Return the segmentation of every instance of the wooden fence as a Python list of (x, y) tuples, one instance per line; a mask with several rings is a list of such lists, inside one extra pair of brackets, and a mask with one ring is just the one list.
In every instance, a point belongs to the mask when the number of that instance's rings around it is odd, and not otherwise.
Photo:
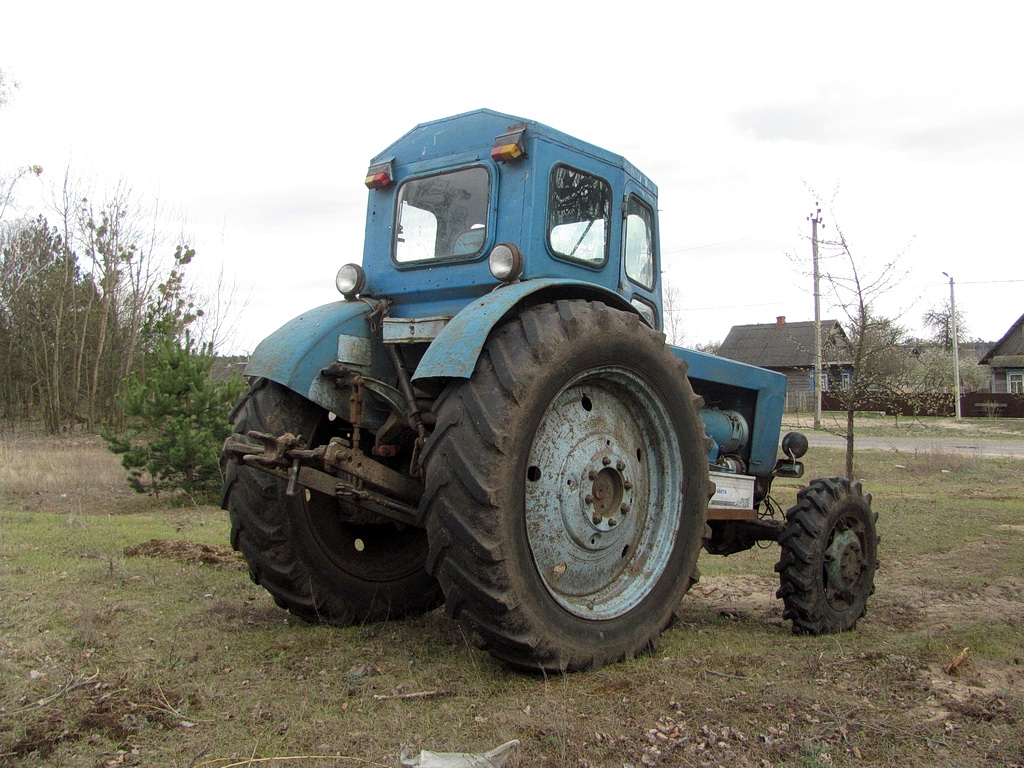
[[(918, 416), (943, 416), (950, 417), (954, 415), (954, 401), (952, 393), (939, 393), (927, 395), (911, 395), (872, 393), (858, 399), (855, 410), (883, 412), (889, 415)], [(969, 393), (961, 396), (961, 416), (966, 417), (987, 417), (1024, 418), (1024, 394)], [(845, 398), (833, 393), (822, 393), (822, 409), (826, 411), (843, 411), (847, 408)]]

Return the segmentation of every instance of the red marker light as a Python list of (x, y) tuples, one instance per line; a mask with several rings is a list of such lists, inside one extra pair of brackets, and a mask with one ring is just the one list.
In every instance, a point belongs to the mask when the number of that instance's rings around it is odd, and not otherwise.
[(370, 189), (378, 189), (387, 186), (393, 182), (393, 172), (391, 160), (386, 162), (370, 166), (365, 179), (365, 185)]

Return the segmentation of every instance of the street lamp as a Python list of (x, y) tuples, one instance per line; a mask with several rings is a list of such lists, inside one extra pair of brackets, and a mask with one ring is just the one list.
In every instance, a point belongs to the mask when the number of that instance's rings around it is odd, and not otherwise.
[(944, 271), (942, 274), (949, 278), (950, 294), (950, 320), (952, 339), (954, 371), (954, 393), (955, 421), (961, 421), (960, 384), (958, 346), (958, 335), (956, 321), (955, 299), (954, 290), (954, 278)]

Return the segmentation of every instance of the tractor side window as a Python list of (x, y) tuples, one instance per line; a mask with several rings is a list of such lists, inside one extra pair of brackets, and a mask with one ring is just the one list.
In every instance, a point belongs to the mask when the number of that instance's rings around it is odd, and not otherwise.
[(394, 250), (395, 262), (409, 263), (445, 259), (467, 259), (479, 255), (485, 247), (490, 184), (488, 171), (483, 167), (473, 167), (422, 178), (413, 179), (403, 183), (398, 192)]
[(650, 208), (633, 195), (628, 198), (625, 231), (624, 258), (627, 277), (647, 290), (653, 289), (654, 283), (653, 214)]
[(549, 206), (549, 245), (556, 255), (580, 261), (595, 266), (604, 264), (607, 260), (609, 247), (609, 228), (611, 205), (611, 190), (607, 182), (600, 178), (565, 166), (556, 166), (552, 173)]

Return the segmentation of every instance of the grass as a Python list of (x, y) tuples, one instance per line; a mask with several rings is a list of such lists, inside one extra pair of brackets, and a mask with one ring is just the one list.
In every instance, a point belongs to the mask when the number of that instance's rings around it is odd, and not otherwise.
[[(96, 442), (0, 444), (0, 629), (0, 766), (399, 766), (400, 750), (483, 751), (515, 738), (521, 742), (507, 763), (511, 768), (665, 766), (1024, 766), (1024, 502), (1020, 497), (1020, 462), (941, 454), (861, 454), (859, 469), (880, 515), (882, 567), (869, 613), (852, 634), (812, 638), (792, 636), (775, 599), (777, 547), (701, 559), (704, 578), (686, 599), (684, 618), (649, 656), (584, 674), (536, 678), (511, 672), (472, 647), (458, 625), (436, 612), (416, 619), (340, 629), (307, 625), (292, 618), (249, 580), (227, 546), (228, 524), (217, 508), (171, 506), (121, 491), (117, 460)], [(841, 473), (842, 452), (815, 449), (806, 457), (809, 478)], [(798, 481), (784, 481), (774, 489), (783, 507), (793, 503)], [(967, 648), (963, 663), (946, 672)]]

